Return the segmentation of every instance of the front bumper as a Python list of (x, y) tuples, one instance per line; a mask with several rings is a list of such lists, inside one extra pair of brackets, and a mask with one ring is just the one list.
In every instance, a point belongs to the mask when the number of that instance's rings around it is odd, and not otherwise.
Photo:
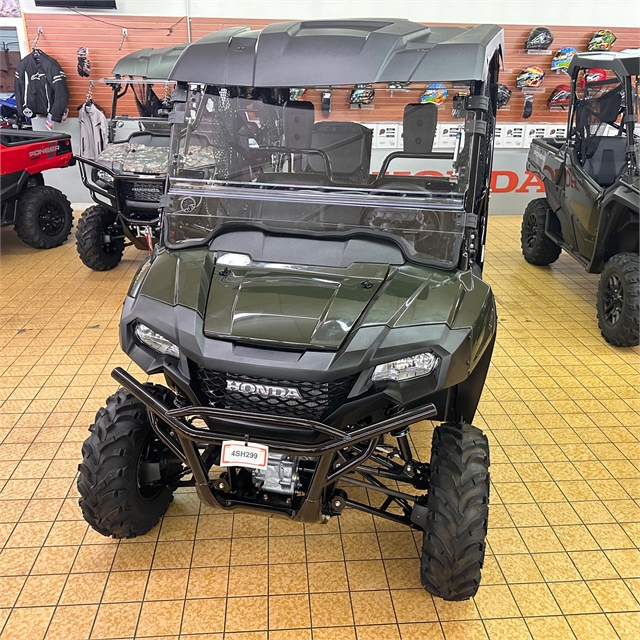
[[(159, 218), (160, 197), (164, 193), (165, 175), (136, 174), (119, 174), (106, 164), (84, 158), (78, 157), (82, 182), (90, 192), (95, 202), (117, 212), (124, 217), (128, 224), (141, 224), (141, 220), (136, 219), (142, 217), (145, 224), (158, 224)], [(101, 171), (111, 176), (112, 182), (107, 183), (95, 177), (96, 171)], [(135, 190), (138, 185), (140, 190)]]
[[(438, 412), (432, 403), (347, 432), (326, 424), (314, 421), (199, 406), (169, 408), (154, 396), (149, 390), (120, 367), (111, 372), (115, 380), (146, 406), (155, 433), (192, 472), (199, 497), (208, 505), (226, 508), (265, 512), (274, 512), (273, 506), (241, 503), (214, 486), (197, 446), (218, 445), (225, 439), (237, 439), (247, 432), (258, 434), (252, 438), (245, 436), (246, 440), (268, 445), (272, 453), (317, 458), (317, 464), (305, 499), (299, 509), (275, 509), (283, 516), (302, 521), (317, 522), (322, 520), (323, 495), (328, 486), (335, 484), (340, 478), (363, 464), (373, 453), (381, 437), (390, 432), (402, 429), (416, 422), (433, 418)], [(313, 443), (291, 442), (273, 438), (274, 427), (309, 430), (318, 436)], [(361, 444), (365, 445), (359, 454), (341, 466), (332, 469), (334, 457), (337, 451)], [(207, 422), (208, 429), (197, 428), (186, 419), (198, 418)]]

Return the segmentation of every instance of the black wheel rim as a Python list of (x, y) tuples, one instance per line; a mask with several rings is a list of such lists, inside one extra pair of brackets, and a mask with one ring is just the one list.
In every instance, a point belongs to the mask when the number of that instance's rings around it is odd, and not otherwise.
[(63, 208), (58, 202), (52, 201), (46, 201), (40, 209), (38, 215), (38, 221), (40, 229), (46, 236), (53, 237), (61, 233), (65, 225), (67, 217)]
[(624, 302), (624, 290), (622, 280), (618, 274), (614, 272), (609, 275), (603, 293), (603, 313), (605, 321), (612, 327), (620, 320), (623, 312)]
[(535, 214), (530, 214), (526, 217), (524, 226), (525, 236), (525, 243), (527, 248), (532, 249), (536, 241), (537, 235), (537, 220)]

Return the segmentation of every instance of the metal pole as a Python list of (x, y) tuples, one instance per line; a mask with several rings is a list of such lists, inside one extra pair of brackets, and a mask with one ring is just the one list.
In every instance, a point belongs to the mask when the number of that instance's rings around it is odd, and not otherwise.
[(189, 0), (185, 0), (185, 10), (187, 26), (188, 43), (192, 42), (191, 25), (190, 9), (190, 5)]

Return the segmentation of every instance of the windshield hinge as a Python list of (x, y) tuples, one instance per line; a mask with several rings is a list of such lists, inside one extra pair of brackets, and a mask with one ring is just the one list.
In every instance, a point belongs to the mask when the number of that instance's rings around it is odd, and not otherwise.
[(175, 104), (173, 110), (169, 113), (168, 120), (169, 123), (185, 123), (186, 107), (186, 103), (180, 102)]
[(467, 98), (466, 109), (469, 110), (481, 111), (488, 112), (489, 110), (490, 102), (489, 97), (485, 96), (476, 95), (472, 95)]
[(159, 208), (165, 208), (169, 206), (170, 198), (169, 194), (165, 194), (160, 197), (159, 204)]
[(629, 123), (635, 123), (639, 120), (636, 114), (625, 114), (622, 119), (622, 123), (626, 124)]
[(188, 98), (188, 86), (184, 83), (179, 83), (174, 89), (171, 94), (171, 101), (175, 103), (178, 102), (186, 102)]
[(465, 125), (465, 131), (470, 134), (474, 135), (475, 134), (482, 136), (486, 136), (487, 132), (487, 122), (483, 120), (476, 120)]

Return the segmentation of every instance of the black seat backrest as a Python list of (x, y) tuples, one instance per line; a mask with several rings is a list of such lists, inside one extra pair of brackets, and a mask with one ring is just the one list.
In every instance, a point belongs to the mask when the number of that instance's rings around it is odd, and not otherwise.
[(285, 146), (290, 149), (310, 149), (312, 146), (312, 133), (314, 125), (314, 106), (312, 102), (308, 101), (287, 101), (284, 106), (283, 116), (284, 142)]
[(619, 136), (612, 137), (606, 136), (594, 136), (589, 139), (588, 148), (589, 150), (583, 164), (584, 171), (596, 182), (602, 187), (606, 188), (610, 187), (621, 174), (626, 163), (626, 138)]
[[(360, 184), (369, 183), (373, 130), (358, 123), (348, 122), (316, 122), (313, 127), (312, 136), (312, 148), (323, 150), (328, 156), (331, 167), (333, 181)], [(320, 155), (309, 155), (308, 162), (308, 168), (314, 173), (326, 173), (325, 163)]]
[(436, 131), (438, 111), (436, 104), (431, 103), (423, 104), (406, 104), (403, 116), (403, 149), (405, 153), (417, 154), (422, 153), (430, 153), (432, 150)]
[(151, 147), (168, 147), (170, 143), (170, 134), (156, 134), (146, 131), (141, 132), (132, 132), (126, 142), (133, 144), (139, 144)]

